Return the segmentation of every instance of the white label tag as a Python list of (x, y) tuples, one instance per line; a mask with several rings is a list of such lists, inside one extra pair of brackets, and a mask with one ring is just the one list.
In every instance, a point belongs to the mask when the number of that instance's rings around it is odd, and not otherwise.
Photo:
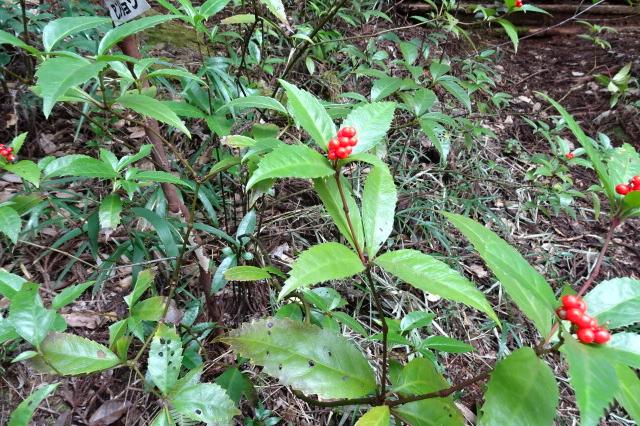
[(146, 0), (105, 0), (105, 4), (115, 25), (119, 25), (123, 23), (131, 20), (139, 16), (151, 8), (150, 7)]

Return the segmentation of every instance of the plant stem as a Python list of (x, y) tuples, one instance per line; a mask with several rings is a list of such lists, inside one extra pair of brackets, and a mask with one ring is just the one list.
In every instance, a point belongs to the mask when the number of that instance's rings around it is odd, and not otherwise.
[(340, 168), (336, 162), (336, 171), (334, 176), (341, 200), (343, 209), (353, 244), (363, 265), (367, 266), (367, 262), (364, 256), (364, 254), (357, 239), (351, 219), (349, 209), (343, 187), (342, 186), (340, 176), (341, 178)]
[(615, 229), (619, 226), (621, 222), (619, 218), (616, 216), (612, 218), (612, 219), (601, 250), (596, 261), (596, 263), (591, 273), (579, 290), (577, 294), (578, 296), (582, 296), (589, 288), (593, 283), (598, 276), (607, 250), (612, 240)]

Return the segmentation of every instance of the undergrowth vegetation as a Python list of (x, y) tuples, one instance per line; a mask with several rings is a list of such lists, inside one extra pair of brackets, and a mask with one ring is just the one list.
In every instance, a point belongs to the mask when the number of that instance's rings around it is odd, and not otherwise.
[[(547, 148), (542, 152), (524, 151), (517, 140), (505, 140), (488, 121), (513, 104), (513, 94), (501, 91), (499, 63), (506, 50), (522, 47), (511, 16), (547, 12), (518, 0), (471, 10), (472, 20), (461, 19), (458, 1), (424, 2), (425, 12), (399, 28), (392, 2), (365, 0), (312, 0), (299, 5), (272, 0), (251, 1), (209, 0), (201, 2), (158, 0), (156, 9), (115, 27), (99, 8), (80, 2), (59, 7), (3, 5), (0, 60), (4, 90), (23, 90), (13, 109), (35, 121), (61, 121), (74, 143), (63, 151), (42, 149), (27, 126), (0, 146), (0, 173), (13, 184), (0, 201), (0, 363), (9, 425), (28, 425), (42, 401), (56, 401), (54, 408), (36, 414), (45, 425), (49, 411), (92, 424), (117, 422), (139, 397), (138, 418), (123, 417), (122, 422), (161, 425), (204, 423), (217, 425), (334, 424), (379, 425), (549, 425), (579, 416), (580, 425), (597, 425), (610, 412), (640, 420), (640, 333), (640, 282), (635, 275), (601, 277), (617, 232), (640, 215), (640, 158), (633, 145), (601, 133), (589, 135), (574, 116), (545, 92), (536, 96), (552, 116), (521, 117)], [(514, 224), (564, 216), (575, 222), (606, 224), (596, 255), (583, 273), (560, 273), (557, 258), (541, 244), (526, 252), (509, 237)], [(71, 397), (79, 383), (67, 375), (123, 384), (101, 418), (88, 417)], [(610, 108), (639, 109), (633, 67), (624, 65), (612, 76), (593, 76), (608, 92)], [(30, 396), (7, 388), (18, 367), (39, 374)], [(187, 62), (173, 55), (160, 56), (138, 37), (145, 35), (190, 52)], [(490, 48), (479, 48), (477, 33), (498, 28), (500, 36)], [(78, 313), (98, 299), (103, 309), (94, 321)], [(558, 412), (566, 388), (576, 409), (570, 417)], [(285, 414), (295, 404), (311, 408), (306, 419)], [(601, 48), (610, 47), (593, 25), (588, 39)], [(571, 172), (580, 169), (588, 185), (577, 185)], [(508, 205), (501, 199), (510, 190), (519, 197)], [(40, 261), (54, 255), (56, 260), (43, 270)], [(449, 38), (465, 48), (450, 50)], [(276, 393), (287, 403), (272, 405)]]

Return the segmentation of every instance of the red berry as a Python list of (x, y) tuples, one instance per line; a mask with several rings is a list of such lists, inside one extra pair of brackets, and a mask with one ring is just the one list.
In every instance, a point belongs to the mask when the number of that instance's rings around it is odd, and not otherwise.
[(640, 188), (640, 176), (635, 176), (631, 179), (630, 183), (632, 183), (633, 184), (635, 188)]
[(629, 186), (630, 185), (622, 184), (617, 184), (615, 188), (616, 192), (621, 195), (625, 195), (629, 193), (631, 189)]
[(567, 310), (566, 319), (575, 324), (579, 321), (580, 321), (584, 313), (583, 311), (576, 308), (572, 308)]
[(0, 149), (0, 155), (2, 156), (6, 156), (10, 153), (5, 149)]
[(7, 153), (12, 153), (13, 151), (13, 147), (8, 147), (5, 149), (9, 152)]
[(580, 302), (580, 298), (578, 296), (574, 295), (566, 295), (561, 298), (561, 299), (563, 306), (567, 309), (575, 308), (579, 306)]
[(585, 314), (584, 314), (574, 323), (580, 328), (592, 328), (592, 319), (589, 315)]
[(337, 138), (333, 138), (329, 141), (328, 146), (329, 150), (337, 149), (340, 145), (338, 140)]
[(570, 152), (566, 154), (566, 158), (569, 160), (573, 159), (575, 155), (574, 154), (573, 152)]
[(336, 151), (336, 155), (340, 158), (346, 158), (347, 153), (346, 148), (347, 147), (342, 147), (337, 148)]
[(330, 150), (328, 153), (328, 159), (333, 161), (334, 160), (338, 159), (337, 158), (336, 152), (334, 150)]
[(579, 340), (583, 343), (591, 343), (593, 342), (595, 338), (595, 334), (593, 329), (589, 328), (583, 328), (578, 330), (577, 335)]
[(349, 145), (349, 138), (344, 136), (340, 136), (338, 139), (340, 146), (344, 147)]
[(352, 148), (353, 147), (357, 144), (358, 140), (356, 137), (351, 137), (349, 140), (349, 144)]
[(580, 298), (578, 298), (578, 302), (576, 303), (575, 308), (580, 310), (584, 312), (587, 308), (586, 302), (584, 302), (584, 300)]
[(15, 156), (12, 154), (10, 154), (6, 157), (7, 161), (12, 162), (15, 160)]
[(556, 313), (559, 318), (563, 320), (566, 320), (567, 318), (567, 310), (562, 307), (556, 309)]
[(598, 327), (598, 323), (596, 319), (592, 317), (589, 326), (590, 328), (594, 328), (594, 329)]
[(348, 126), (339, 130), (338, 135), (341, 136), (349, 138), (354, 136), (356, 133), (356, 129), (352, 127)]
[(594, 334), (594, 342), (598, 344), (602, 344), (606, 343), (610, 340), (611, 336), (610, 332), (608, 330), (601, 328), (596, 329), (596, 330)]
[(346, 149), (347, 156), (348, 154), (349, 156), (352, 152), (353, 148), (351, 146), (347, 146)]

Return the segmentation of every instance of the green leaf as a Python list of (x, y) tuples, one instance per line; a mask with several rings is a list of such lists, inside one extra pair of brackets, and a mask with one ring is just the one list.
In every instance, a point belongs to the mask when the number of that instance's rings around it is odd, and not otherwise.
[(162, 317), (165, 308), (166, 298), (163, 296), (154, 296), (136, 303), (131, 310), (131, 316), (140, 320), (153, 321), (159, 321)]
[(342, 127), (349, 126), (356, 128), (358, 142), (353, 151), (354, 154), (367, 151), (383, 141), (391, 125), (395, 113), (396, 103), (392, 102), (377, 102), (362, 105), (356, 108), (350, 113), (344, 121)]
[(371, 101), (374, 102), (379, 101), (387, 97), (401, 89), (405, 83), (403, 79), (394, 77), (386, 77), (374, 81), (371, 90)]
[(65, 306), (74, 301), (88, 288), (95, 284), (95, 281), (88, 281), (88, 282), (81, 284), (70, 286), (66, 288), (57, 295), (54, 298), (51, 304), (52, 309), (57, 310)]
[(564, 332), (565, 342), (560, 350), (564, 354), (569, 365), (569, 375), (570, 383), (576, 395), (576, 399), (581, 417), (581, 426), (594, 426), (598, 425), (606, 407), (610, 404), (618, 390), (618, 382), (615, 369), (607, 355), (607, 351), (599, 350), (600, 348), (594, 346), (583, 344), (574, 339), (569, 333)]
[(373, 261), (389, 273), (421, 290), (455, 301), (460, 302), (486, 313), (495, 323), (500, 324), (499, 320), (483, 293), (476, 289), (473, 284), (457, 272), (444, 263), (430, 256), (415, 250), (406, 249), (387, 252)]
[[(328, 177), (323, 179), (314, 179), (314, 188), (327, 211), (332, 218), (338, 229), (355, 250), (356, 247), (351, 235), (338, 188), (334, 177)], [(349, 211), (349, 216), (355, 232), (355, 237), (361, 248), (364, 240), (362, 221), (359, 208), (355, 201), (352, 193), (351, 186), (344, 176), (340, 176), (342, 186)]]
[(19, 235), (22, 225), (20, 217), (16, 211), (12, 208), (8, 206), (2, 206), (0, 209), (0, 231), (4, 234), (15, 244), (17, 243)]
[(429, 139), (440, 155), (440, 162), (445, 165), (450, 149), (450, 141), (447, 135), (446, 129), (440, 124), (434, 120), (428, 119), (420, 119), (419, 123), (422, 130)]
[(54, 57), (46, 60), (40, 65), (36, 73), (37, 80), (37, 84), (41, 91), (40, 95), (43, 99), (43, 114), (48, 118), (54, 105), (66, 94), (69, 89), (80, 85), (93, 78), (97, 77), (100, 72), (108, 64), (105, 62), (91, 62), (83, 58), (71, 57)]
[(39, 355), (38, 352), (34, 351), (26, 351), (21, 353), (13, 359), (12, 358), (11, 363), (21, 362), (22, 361), (27, 360)]
[(553, 291), (542, 275), (533, 268), (517, 251), (493, 232), (474, 220), (453, 213), (444, 213), (447, 218), (473, 245), (480, 255), (521, 310), (531, 319), (541, 335), (546, 336), (550, 333), (552, 321), (555, 315), (554, 311), (557, 304)]
[(6, 164), (1, 166), (6, 170), (19, 176), (23, 179), (33, 184), (34, 186), (39, 187), (40, 179), (40, 169), (37, 164), (32, 161), (28, 160), (21, 160), (14, 164)]
[[(464, 419), (454, 403), (452, 397), (432, 398), (400, 405), (392, 409), (392, 413), (398, 418), (413, 426), (464, 426)], [(438, 391), (451, 387), (437, 370), (433, 362), (424, 358), (413, 358), (402, 370), (393, 384), (393, 391), (403, 395), (415, 395)]]
[(58, 42), (66, 37), (79, 32), (95, 28), (110, 23), (111, 19), (107, 17), (95, 16), (83, 16), (79, 17), (64, 17), (48, 22), (46, 26), (44, 27), (42, 36), (45, 52), (49, 52)]
[(180, 338), (176, 332), (175, 329), (164, 324), (160, 324), (151, 342), (148, 363), (148, 376), (158, 388), (163, 395), (167, 395), (169, 391), (177, 383), (178, 377), (182, 363), (182, 346)]
[(607, 168), (612, 184), (616, 185), (620, 183), (627, 183), (633, 176), (640, 175), (640, 157), (631, 144), (624, 144), (614, 150), (613, 150), (609, 159), (607, 162)]
[(58, 387), (59, 383), (55, 383), (53, 384), (45, 385), (41, 387), (20, 403), (17, 407), (11, 414), (8, 424), (8, 426), (25, 426), (29, 424), (35, 411), (42, 401), (50, 395)]
[(619, 381), (619, 389), (616, 395), (616, 398), (620, 404), (636, 423), (640, 423), (640, 400), (637, 395), (640, 395), (640, 380), (636, 372), (631, 368), (624, 366), (616, 366), (617, 377)]
[(17, 333), (34, 346), (38, 347), (49, 332), (53, 324), (55, 317), (55, 312), (44, 308), (42, 301), (38, 293), (39, 286), (34, 283), (25, 283), (20, 290), (13, 297), (9, 309), (9, 314), (8, 319)]
[(369, 258), (374, 258), (377, 253), (389, 236), (393, 228), (397, 198), (397, 193), (393, 178), (390, 173), (388, 167), (383, 167), (377, 166), (370, 171), (367, 177), (362, 198), (362, 217), (366, 251)]
[(404, 103), (417, 118), (428, 112), (437, 100), (435, 93), (429, 89), (421, 88), (410, 94), (406, 93), (400, 94)]
[(109, 179), (114, 179), (117, 175), (114, 169), (108, 164), (100, 160), (84, 155), (71, 155), (69, 156), (61, 157), (54, 160), (45, 167), (44, 173), (46, 177), (68, 176), (85, 177)]
[(315, 178), (328, 176), (334, 173), (333, 169), (326, 158), (319, 153), (304, 145), (297, 144), (295, 145), (283, 145), (279, 146), (269, 153), (265, 155), (259, 163), (257, 169), (253, 173), (247, 184), (247, 189), (249, 189), (262, 180), (274, 178), (286, 178), (290, 177), (301, 178)]
[(164, 406), (162, 409), (151, 422), (151, 426), (175, 426), (175, 423), (173, 419), (172, 415), (167, 406)]
[(608, 323), (608, 328), (616, 328), (631, 324), (640, 321), (640, 290), (640, 280), (624, 277), (603, 281), (590, 291), (584, 298), (588, 308), (588, 312), (591, 316), (596, 317), (601, 324)]
[(120, 362), (117, 356), (106, 347), (98, 343), (80, 336), (64, 333), (50, 333), (42, 343), (41, 347), (41, 351), (44, 361), (62, 375), (74, 375), (90, 373), (105, 370), (117, 366)]
[(219, 385), (224, 388), (231, 399), (236, 405), (240, 403), (240, 400), (243, 394), (249, 401), (254, 402), (257, 397), (252, 381), (236, 367), (229, 367), (224, 373), (217, 377), (215, 382)]
[(203, 16), (205, 20), (216, 14), (222, 10), (231, 0), (208, 0), (200, 6), (199, 10), (199, 14)]
[(283, 23), (287, 24), (286, 12), (283, 4), (281, 0), (260, 0), (269, 10), (273, 15)]
[(431, 336), (424, 340), (421, 345), (422, 348), (427, 348), (443, 352), (454, 353), (463, 353), (473, 351), (476, 349), (473, 346), (463, 342), (456, 339), (451, 338), (443, 336)]
[(292, 266), (289, 277), (285, 282), (279, 295), (277, 300), (281, 300), (286, 296), (293, 291), (304, 286), (309, 286), (331, 280), (348, 278), (361, 272), (365, 269), (357, 254), (347, 247), (341, 244), (334, 242), (328, 242), (315, 245), (301, 253)]
[(136, 304), (139, 299), (144, 293), (148, 288), (150, 288), (154, 281), (154, 272), (149, 269), (140, 272), (137, 277), (135, 283), (132, 293), (131, 293), (123, 298), (129, 307), (130, 307)]
[(471, 100), (468, 91), (460, 86), (457, 78), (450, 76), (443, 76), (438, 80), (438, 84), (444, 88), (448, 92), (470, 111), (471, 111)]
[(143, 181), (150, 181), (158, 183), (170, 183), (178, 185), (186, 186), (191, 188), (191, 185), (187, 182), (179, 177), (174, 175), (171, 173), (163, 171), (148, 170), (144, 170), (140, 171), (137, 170), (129, 176), (128, 180)]
[(103, 55), (114, 45), (125, 38), (144, 30), (176, 18), (178, 17), (174, 15), (158, 15), (145, 17), (128, 22), (114, 28), (106, 33), (100, 42), (97, 52), (98, 56)]
[(24, 132), (13, 138), (12, 142), (8, 145), (13, 148), (13, 154), (16, 155), (19, 153), (25, 141), (28, 134), (28, 132)]
[(10, 340), (16, 339), (20, 337), (16, 332), (13, 326), (9, 320), (4, 318), (0, 314), (0, 345)]
[(265, 269), (253, 266), (238, 266), (227, 269), (224, 273), (225, 280), (232, 281), (256, 281), (263, 280), (271, 278), (271, 274), (267, 271)]
[(0, 45), (8, 44), (26, 50), (30, 53), (37, 56), (40, 54), (39, 50), (29, 45), (13, 35), (5, 31), (0, 30)]
[(553, 425), (559, 399), (559, 391), (553, 372), (545, 362), (539, 359), (532, 348), (526, 347), (512, 352), (509, 356), (497, 363), (489, 381), (485, 398), (485, 402), (481, 410), (482, 416), (479, 424), (484, 426), (521, 425)]
[(279, 379), (281, 383), (308, 394), (315, 394), (322, 398), (346, 398), (359, 397), (373, 392), (376, 387), (375, 376), (371, 367), (361, 352), (342, 336), (310, 324), (305, 324), (287, 319), (268, 318), (244, 325), (239, 329), (233, 330), (225, 341), (240, 355), (251, 359), (253, 363), (264, 366), (264, 372)]
[(152, 211), (144, 208), (132, 208), (131, 211), (136, 215), (143, 218), (151, 224), (155, 229), (161, 242), (164, 247), (164, 251), (167, 257), (177, 258), (179, 252), (178, 247), (166, 220), (162, 218)]
[(99, 222), (102, 229), (106, 229), (115, 230), (120, 222), (120, 216), (122, 209), (122, 203), (120, 197), (116, 194), (112, 193), (103, 199), (100, 205), (99, 212)]
[(238, 24), (253, 24), (255, 21), (255, 14), (236, 14), (238, 15), (233, 15), (226, 18), (220, 21), (221, 24), (229, 25)]
[(22, 287), (22, 286), (28, 281), (17, 275), (10, 273), (4, 269), (0, 267), (0, 294), (6, 297), (7, 299), (12, 300), (14, 296)]
[(249, 96), (237, 98), (232, 100), (216, 110), (216, 115), (232, 109), (238, 111), (250, 108), (275, 110), (287, 115), (287, 109), (279, 102), (275, 99), (268, 97), (255, 95), (257, 96)]
[(177, 412), (190, 419), (216, 425), (230, 425), (234, 416), (240, 414), (239, 410), (235, 408), (234, 404), (222, 387), (213, 383), (200, 383), (182, 389), (170, 399), (171, 403)]
[(434, 81), (438, 80), (438, 79), (446, 74), (451, 70), (451, 66), (445, 63), (437, 62), (435, 61), (430, 64), (429, 71)]
[(622, 363), (631, 367), (640, 369), (640, 335), (629, 332), (621, 332), (612, 335), (611, 339), (605, 348), (608, 353), (609, 358), (618, 362)]
[(411, 330), (424, 327), (430, 324), (436, 316), (434, 313), (421, 311), (412, 311), (407, 314), (400, 322), (400, 331), (404, 333)]
[(390, 413), (389, 406), (384, 406), (379, 406), (370, 408), (368, 412), (364, 415), (356, 422), (355, 426), (390, 426)]
[(508, 36), (512, 42), (514, 47), (514, 50), (517, 54), (519, 40), (518, 33), (516, 27), (512, 23), (507, 20), (503, 18), (497, 18), (496, 20), (504, 29)]
[(191, 136), (183, 121), (167, 106), (154, 98), (143, 95), (130, 93), (121, 96), (115, 101), (124, 107), (132, 110), (145, 117), (150, 117), (176, 128), (184, 133), (190, 138)]
[(335, 136), (337, 132), (334, 124), (326, 110), (312, 94), (293, 85), (283, 80), (279, 80), (280, 84), (285, 88), (288, 97), (288, 101), (291, 108), (291, 113), (295, 120), (311, 137), (319, 146), (326, 150), (329, 140)]

